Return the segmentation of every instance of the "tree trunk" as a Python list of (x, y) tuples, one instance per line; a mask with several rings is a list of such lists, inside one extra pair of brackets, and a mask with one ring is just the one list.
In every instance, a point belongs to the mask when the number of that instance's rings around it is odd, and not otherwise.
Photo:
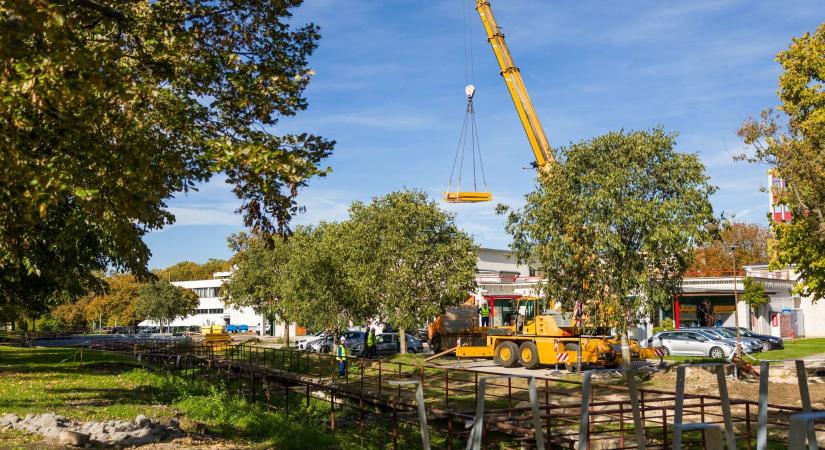
[(284, 348), (289, 348), (290, 344), (290, 338), (289, 327), (290, 325), (288, 321), (285, 321), (284, 324), (285, 324), (284, 335)]
[(406, 354), (407, 352), (407, 346), (405, 330), (401, 328), (400, 327), (399, 332), (400, 350), (401, 354)]
[[(630, 353), (628, 341), (627, 332), (623, 332), (621, 338), (621, 342), (622, 364), (622, 368), (628, 370), (632, 368), (632, 365)], [(625, 379), (627, 373), (625, 371)]]

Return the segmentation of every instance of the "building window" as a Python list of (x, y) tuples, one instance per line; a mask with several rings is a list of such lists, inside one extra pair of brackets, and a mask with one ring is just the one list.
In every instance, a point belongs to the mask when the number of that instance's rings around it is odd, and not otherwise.
[(191, 288), (196, 294), (200, 298), (215, 298), (220, 297), (221, 291), (221, 287), (208, 287), (204, 288)]
[(196, 314), (221, 314), (225, 311), (224, 310), (223, 308), (218, 308), (214, 309), (197, 309), (195, 313)]

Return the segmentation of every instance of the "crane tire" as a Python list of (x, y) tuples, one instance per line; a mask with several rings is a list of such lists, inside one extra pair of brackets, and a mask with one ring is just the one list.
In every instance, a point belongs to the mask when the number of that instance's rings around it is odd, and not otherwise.
[(540, 360), (536, 344), (533, 342), (528, 341), (521, 344), (518, 354), (519, 356), (519, 362), (521, 366), (527, 369), (533, 369), (539, 366)]
[(498, 345), (495, 350), (494, 361), (497, 365), (508, 368), (513, 366), (517, 363), (519, 350), (517, 345), (513, 342), (509, 341), (505, 341)]

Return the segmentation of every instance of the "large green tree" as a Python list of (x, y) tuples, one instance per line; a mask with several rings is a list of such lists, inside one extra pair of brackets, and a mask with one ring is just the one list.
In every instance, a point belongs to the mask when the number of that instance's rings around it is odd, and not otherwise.
[(76, 293), (102, 288), (92, 273), (113, 267), (130, 271), (140, 277), (151, 277), (146, 267), (150, 253), (141, 236), (175, 221), (165, 201), (220, 172), (242, 202), (240, 209), (246, 225), (261, 233), (288, 232), (288, 222), (300, 206), (295, 202), (298, 189), (312, 177), (327, 173), (319, 163), (331, 153), (333, 142), (308, 134), (276, 134), (274, 128), (280, 117), (294, 115), (308, 106), (302, 94), (312, 74), (307, 62), (319, 39), (317, 26), (291, 23), (291, 12), (302, 0), (169, 0), (118, 2), (90, 0), (70, 1), (7, 0), (0, 3), (0, 304), (0, 309), (15, 304), (36, 312), (46, 309), (45, 300), (59, 288)]
[(656, 128), (649, 131), (615, 132), (557, 149), (557, 162), (540, 176), (535, 190), (527, 195), (525, 208), (508, 213), (506, 229), (513, 237), (512, 248), (520, 259), (536, 265), (547, 275), (541, 294), (559, 303), (568, 311), (573, 311), (578, 303), (583, 311), (583, 327), (610, 327), (624, 333), (630, 321), (671, 303), (674, 294), (680, 291), (683, 272), (689, 267), (692, 247), (704, 243), (709, 237), (716, 221), (708, 198), (716, 189), (709, 184), (698, 155), (681, 153), (675, 150), (675, 135)]
[(773, 268), (784, 268), (791, 264), (802, 277), (796, 291), (805, 295), (812, 295), (814, 299), (825, 297), (825, 203), (825, 87), (825, 22), (813, 34), (805, 33), (802, 37), (794, 38), (788, 49), (779, 53), (776, 58), (782, 67), (779, 83), (780, 114), (765, 110), (759, 119), (749, 119), (740, 128), (739, 135), (756, 150), (750, 161), (768, 163), (786, 183), (786, 188), (771, 187), (779, 201), (789, 206), (794, 216), (790, 223), (772, 223), (775, 239), (770, 248)]
[(322, 223), (313, 227), (298, 229), (289, 244), (291, 248), (285, 270), (285, 276), (281, 280), (278, 287), (281, 294), (281, 304), (288, 317), (292, 317), (301, 324), (313, 329), (324, 329), (336, 332), (344, 330), (352, 324), (360, 324), (376, 316), (374, 304), (369, 297), (362, 296), (358, 290), (359, 280), (353, 270), (355, 262), (352, 255), (355, 248), (363, 243), (356, 240), (351, 230), (351, 224), (346, 221), (342, 223)]
[(140, 317), (154, 321), (162, 326), (164, 322), (168, 324), (176, 318), (192, 314), (196, 309), (199, 303), (199, 298), (193, 291), (173, 285), (163, 281), (152, 281), (140, 285), (138, 289), (138, 298), (135, 306), (136, 314)]
[(456, 226), (454, 216), (440, 209), (436, 203), (421, 191), (405, 190), (375, 198), (368, 204), (357, 202), (350, 207), (351, 240), (355, 243), (348, 251), (352, 254), (350, 273), (364, 302), (372, 303), (378, 318), (400, 330), (402, 354), (406, 352), (405, 330), (415, 329), (443, 312), (446, 306), (460, 304), (475, 287), (475, 271), (477, 263), (477, 247), (470, 236)]
[(286, 274), (285, 267), (288, 261), (293, 240), (300, 238), (296, 234), (288, 241), (282, 239), (245, 233), (237, 233), (228, 238), (229, 247), (234, 253), (230, 261), (234, 269), (231, 279), (222, 286), (226, 302), (239, 306), (252, 307), (256, 312), (265, 316), (270, 320), (280, 319), (286, 321), (285, 328), (286, 332), (285, 343), (289, 346), (289, 325), (292, 313), (286, 308), (287, 304), (281, 293)]

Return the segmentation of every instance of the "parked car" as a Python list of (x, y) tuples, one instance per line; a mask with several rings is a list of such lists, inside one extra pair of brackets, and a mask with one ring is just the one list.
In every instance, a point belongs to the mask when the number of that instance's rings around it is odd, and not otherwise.
[(707, 356), (719, 359), (725, 358), (731, 355), (735, 348), (735, 344), (706, 333), (700, 330), (672, 330), (658, 333), (648, 339), (648, 346), (658, 346), (663, 347), (667, 355), (682, 356)]
[[(324, 353), (331, 353), (337, 344), (336, 339), (340, 339), (340, 337), (335, 337), (330, 334), (328, 335), (316, 340), (312, 341), (305, 345), (306, 349), (311, 352)], [(353, 347), (363, 343), (364, 332), (360, 331), (345, 331), (342, 335), (345, 339), (345, 346), (349, 349), (352, 354), (355, 354)]]
[[(400, 352), (400, 337), (398, 333), (392, 332), (390, 333), (384, 333), (376, 335), (376, 353), (379, 355), (392, 355)], [(419, 339), (411, 335), (407, 335), (407, 349), (408, 353), (423, 353), (424, 349), (423, 342)], [(353, 354), (360, 356), (364, 354), (363, 341), (354, 344), (351, 350)]]
[[(720, 338), (731, 340), (735, 343), (736, 341), (736, 333), (720, 327), (700, 327), (698, 329), (706, 332)], [(762, 342), (756, 339), (750, 338), (743, 335), (739, 337), (743, 348), (746, 353), (750, 353), (762, 351)]]
[[(740, 335), (755, 339), (762, 343), (762, 351), (776, 350), (784, 348), (784, 342), (782, 338), (773, 336), (758, 334), (745, 328), (739, 327)], [(735, 335), (736, 331), (736, 327), (723, 327)]]
[(301, 336), (296, 339), (296, 345), (299, 350), (307, 350), (308, 344), (312, 342), (323, 338), (329, 335), (329, 331), (325, 330), (324, 330), (304, 336)]

